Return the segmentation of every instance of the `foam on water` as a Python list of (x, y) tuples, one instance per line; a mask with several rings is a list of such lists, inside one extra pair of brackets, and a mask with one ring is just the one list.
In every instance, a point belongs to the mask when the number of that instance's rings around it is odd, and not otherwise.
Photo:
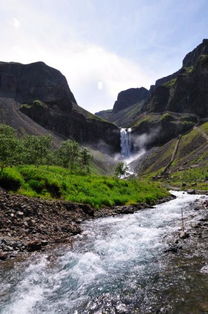
[(104, 218), (86, 222), (82, 225), (83, 229), (83, 235), (78, 237), (72, 250), (63, 249), (58, 251), (58, 255), (52, 264), (44, 257), (23, 267), (16, 264), (15, 270), (9, 272), (0, 285), (7, 285), (7, 295), (4, 302), (0, 302), (0, 312), (5, 314), (44, 313), (101, 313), (110, 309), (108, 313), (128, 313), (134, 310), (139, 303), (144, 302), (144, 288), (150, 284), (154, 285), (155, 277), (165, 269), (165, 263), (163, 253), (166, 246), (163, 236), (170, 235), (181, 227), (181, 208), (183, 208), (185, 218), (190, 215), (190, 205), (198, 196), (184, 194), (180, 192), (174, 192), (176, 199), (147, 210), (140, 211), (135, 214)]

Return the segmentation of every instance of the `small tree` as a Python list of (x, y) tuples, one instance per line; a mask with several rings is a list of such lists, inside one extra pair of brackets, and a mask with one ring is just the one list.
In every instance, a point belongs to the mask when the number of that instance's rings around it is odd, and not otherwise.
[(75, 172), (76, 171), (79, 160), (80, 148), (78, 143), (74, 141), (70, 140), (69, 140), (62, 142), (62, 143), (60, 147), (57, 152), (57, 156), (59, 164), (62, 166), (71, 170), (71, 172)]
[(12, 166), (20, 162), (19, 158), (21, 156), (19, 155), (20, 151), (20, 142), (16, 137), (15, 130), (12, 128), (6, 125), (1, 124), (0, 127), (0, 172), (2, 173), (4, 168), (8, 166)]
[(43, 164), (47, 164), (51, 154), (52, 138), (49, 136), (27, 136), (24, 140), (23, 142), (24, 146), (24, 150), (23, 154), (24, 154), (23, 158), (25, 163), (28, 164), (34, 164), (37, 166)]
[(124, 175), (125, 175), (125, 174), (127, 170), (127, 165), (126, 167), (125, 163), (121, 162), (119, 162), (116, 167), (115, 170), (115, 176), (120, 177)]
[(90, 162), (92, 159), (92, 157), (89, 152), (86, 148), (83, 148), (80, 153), (80, 164), (81, 168), (83, 171), (84, 172), (89, 174), (90, 172)]

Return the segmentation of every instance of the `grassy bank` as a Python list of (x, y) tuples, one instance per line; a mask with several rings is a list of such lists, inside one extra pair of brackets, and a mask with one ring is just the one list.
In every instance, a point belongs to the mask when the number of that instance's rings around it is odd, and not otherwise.
[(180, 171), (176, 171), (176, 172), (171, 174), (169, 178), (169, 182), (173, 185), (179, 187), (187, 188), (191, 188), (199, 190), (208, 190), (208, 167), (195, 167), (197, 168), (188, 169)]
[(89, 204), (97, 208), (105, 206), (110, 206), (128, 204), (134, 204), (142, 202), (150, 203), (164, 197), (169, 195), (167, 191), (159, 183), (151, 182), (147, 180), (140, 180), (136, 179), (126, 180), (122, 180), (112, 177), (91, 175), (89, 176), (73, 175), (67, 170), (60, 167), (48, 166), (41, 166), (37, 167), (33, 166), (20, 166), (18, 167), (6, 168), (0, 178), (0, 186), (14, 192), (32, 197), (53, 198), (66, 200), (74, 202), (80, 202)]

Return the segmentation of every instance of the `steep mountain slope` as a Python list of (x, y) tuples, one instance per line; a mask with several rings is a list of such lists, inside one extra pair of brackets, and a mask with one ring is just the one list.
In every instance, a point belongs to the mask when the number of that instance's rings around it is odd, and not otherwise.
[(204, 39), (202, 43), (191, 52), (186, 55), (183, 61), (183, 64), (181, 69), (173, 74), (156, 81), (156, 85), (151, 87), (151, 99), (144, 105), (143, 110), (145, 112), (159, 112), (170, 111), (184, 113), (190, 113), (195, 114), (202, 118), (203, 118), (208, 116), (208, 39)]
[[(137, 151), (142, 145), (146, 148), (150, 148), (154, 146), (160, 146), (166, 143), (173, 138), (190, 130), (198, 123), (198, 119), (196, 115), (192, 114), (184, 113), (185, 114), (171, 112), (167, 112), (161, 113), (145, 113), (133, 124), (132, 129), (132, 136), (134, 144), (134, 150)], [(143, 133), (147, 139), (145, 143), (140, 143), (140, 137)]]
[(142, 87), (140, 88), (133, 88), (123, 91), (119, 93), (116, 101), (112, 110), (107, 110), (101, 111), (96, 113), (97, 116), (114, 123), (118, 126), (121, 127), (129, 127), (134, 121), (136, 116), (140, 114), (144, 104), (150, 95), (149, 91)]
[(134, 166), (139, 175), (145, 175), (156, 176), (156, 178), (160, 179), (164, 177), (169, 178), (170, 182), (178, 181), (181, 183), (190, 181), (189, 183), (195, 186), (199, 182), (203, 188), (208, 188), (208, 121), (198, 126), (194, 127), (192, 130), (177, 138), (171, 140), (164, 145), (159, 147), (155, 147), (150, 150), (139, 160), (134, 162)]
[[(23, 132), (35, 134), (40, 134), (45, 133), (47, 129), (54, 134), (61, 138), (72, 138), (85, 145), (89, 145), (110, 152), (119, 151), (120, 147), (119, 129), (114, 125), (91, 114), (78, 106), (65, 78), (59, 71), (48, 66), (42, 62), (38, 62), (26, 65), (15, 63), (0, 62), (0, 96), (1, 100), (0, 107), (0, 121), (13, 126)], [(7, 118), (5, 118), (5, 110), (7, 110)]]
[[(201, 122), (208, 117), (208, 39), (204, 39), (202, 43), (191, 52), (186, 55), (183, 61), (182, 68), (176, 72), (166, 77), (157, 80), (154, 86), (151, 86), (150, 91), (142, 89), (137, 89), (137, 96), (141, 92), (140, 102), (136, 101), (136, 97), (128, 97), (135, 92), (134, 88), (120, 93), (114, 106), (113, 110), (103, 111), (96, 114), (107, 120), (115, 123), (121, 127), (131, 127), (134, 138), (144, 133), (150, 138), (148, 142), (148, 147), (162, 145), (171, 139), (192, 129), (195, 124)], [(133, 148), (137, 149), (138, 144), (136, 142)]]
[(183, 65), (181, 69), (173, 74), (157, 81), (155, 85), (151, 87), (151, 96), (143, 107), (140, 114), (134, 122), (132, 126), (132, 132), (135, 136), (144, 133), (152, 135), (151, 140), (148, 144), (152, 147), (164, 144), (171, 139), (192, 129), (194, 125), (201, 123), (208, 118), (208, 40), (204, 40), (201, 44), (186, 56), (183, 61)]

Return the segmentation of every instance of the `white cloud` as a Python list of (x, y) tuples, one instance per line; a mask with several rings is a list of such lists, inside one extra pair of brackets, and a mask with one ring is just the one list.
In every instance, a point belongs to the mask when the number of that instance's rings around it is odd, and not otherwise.
[(26, 63), (38, 61), (43, 61), (49, 65), (58, 69), (66, 76), (70, 87), (79, 105), (92, 112), (94, 112), (112, 107), (116, 98), (118, 93), (122, 90), (132, 87), (148, 86), (151, 82), (149, 78), (145, 74), (140, 67), (127, 59), (121, 57), (112, 52), (105, 49), (97, 45), (73, 41), (69, 43), (62, 44), (57, 45), (55, 42), (51, 47), (42, 42), (38, 42), (33, 39), (27, 38), (25, 39), (23, 34), (19, 34), (16, 41), (10, 50), (1, 51), (1, 58), (4, 61), (16, 61)]
[(20, 26), (21, 25), (19, 20), (15, 17), (12, 19), (12, 24), (14, 27), (14, 28), (18, 29)]
[(98, 81), (97, 84), (97, 89), (99, 90), (103, 90), (103, 82), (102, 81)]

